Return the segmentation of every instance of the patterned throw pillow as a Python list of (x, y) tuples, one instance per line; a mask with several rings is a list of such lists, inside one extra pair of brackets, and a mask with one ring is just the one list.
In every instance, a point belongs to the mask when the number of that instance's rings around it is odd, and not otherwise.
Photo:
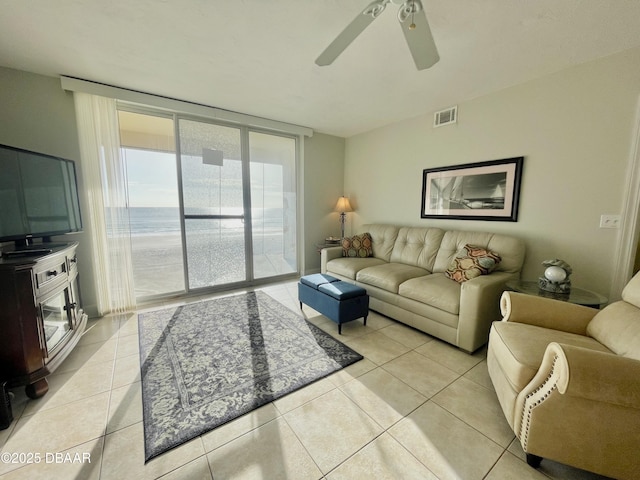
[(373, 256), (372, 243), (372, 239), (370, 233), (365, 233), (349, 237), (345, 237), (342, 239), (343, 257), (369, 257)]
[(462, 249), (458, 251), (445, 273), (446, 276), (460, 283), (482, 275), (491, 273), (501, 261), (501, 256), (484, 248), (467, 244)]

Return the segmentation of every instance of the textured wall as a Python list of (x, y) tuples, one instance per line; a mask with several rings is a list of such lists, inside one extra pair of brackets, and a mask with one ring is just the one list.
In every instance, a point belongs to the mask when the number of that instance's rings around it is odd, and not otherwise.
[[(636, 105), (640, 94), (640, 49), (633, 49), (459, 104), (457, 124), (434, 129), (432, 113), (349, 138), (346, 143), (345, 164), (345, 191), (359, 207), (354, 219), (357, 224), (383, 222), (510, 233), (526, 240), (527, 256), (523, 278), (536, 279), (542, 271), (541, 260), (560, 257), (574, 267), (574, 285), (609, 294), (618, 230), (599, 229), (600, 214), (621, 214), (627, 167), (631, 152)], [(510, 157), (525, 156), (519, 219), (518, 223), (420, 219), (422, 169)]]

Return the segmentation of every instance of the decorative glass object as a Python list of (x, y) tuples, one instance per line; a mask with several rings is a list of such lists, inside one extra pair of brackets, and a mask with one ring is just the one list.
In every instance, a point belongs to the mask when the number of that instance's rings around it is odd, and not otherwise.
[(538, 281), (538, 285), (541, 290), (548, 292), (560, 294), (570, 294), (571, 286), (570, 276), (573, 270), (564, 260), (557, 259), (543, 261), (542, 263), (546, 268), (543, 276), (539, 277)]

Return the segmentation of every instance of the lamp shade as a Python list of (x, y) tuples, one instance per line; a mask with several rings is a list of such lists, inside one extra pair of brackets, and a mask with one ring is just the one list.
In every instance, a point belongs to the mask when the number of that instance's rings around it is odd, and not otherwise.
[(344, 212), (353, 212), (353, 210), (347, 197), (341, 196), (338, 200), (336, 207), (335, 206), (335, 211), (343, 213)]

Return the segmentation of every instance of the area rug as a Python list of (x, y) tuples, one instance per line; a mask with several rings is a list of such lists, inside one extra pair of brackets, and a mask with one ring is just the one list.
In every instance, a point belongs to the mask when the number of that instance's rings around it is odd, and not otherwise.
[(263, 292), (252, 292), (171, 308), (138, 314), (139, 329), (145, 449), (146, 461), (244, 414), (362, 359), (360, 355), (304, 319)]

